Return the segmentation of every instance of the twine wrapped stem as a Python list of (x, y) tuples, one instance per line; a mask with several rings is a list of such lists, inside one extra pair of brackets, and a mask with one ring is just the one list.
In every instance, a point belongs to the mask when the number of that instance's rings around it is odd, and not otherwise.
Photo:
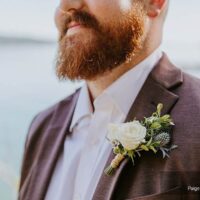
[(104, 170), (105, 174), (109, 176), (113, 174), (116, 168), (120, 165), (121, 161), (125, 158), (125, 156), (121, 154), (117, 154), (113, 160), (112, 161), (110, 165)]

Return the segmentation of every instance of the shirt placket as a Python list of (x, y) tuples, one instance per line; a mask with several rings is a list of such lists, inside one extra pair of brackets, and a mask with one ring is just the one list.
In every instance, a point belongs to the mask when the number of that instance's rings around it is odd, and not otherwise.
[(88, 133), (86, 141), (81, 153), (81, 158), (80, 160), (75, 183), (74, 195), (74, 199), (79, 199), (84, 200), (84, 197), (86, 192), (88, 188), (87, 188), (90, 182), (90, 180), (93, 174), (95, 166), (96, 161), (97, 163), (98, 155), (99, 153), (103, 142), (105, 138), (106, 134), (107, 125), (110, 120), (111, 115), (112, 111), (112, 107), (110, 104), (109, 108), (99, 108), (92, 116), (90, 125), (88, 128)]

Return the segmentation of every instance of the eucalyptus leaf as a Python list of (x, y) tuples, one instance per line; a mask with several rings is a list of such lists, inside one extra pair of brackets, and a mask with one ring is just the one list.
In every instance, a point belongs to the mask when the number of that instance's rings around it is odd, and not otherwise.
[(146, 146), (150, 146), (150, 145), (152, 142), (152, 137), (151, 137), (147, 144), (146, 145)]
[(155, 129), (160, 129), (161, 128), (161, 124), (158, 122), (153, 122), (150, 128)]
[(157, 153), (157, 150), (152, 146), (148, 147), (155, 153)]
[(139, 146), (142, 147), (140, 148), (146, 151), (149, 151), (149, 148), (147, 146), (143, 145)]

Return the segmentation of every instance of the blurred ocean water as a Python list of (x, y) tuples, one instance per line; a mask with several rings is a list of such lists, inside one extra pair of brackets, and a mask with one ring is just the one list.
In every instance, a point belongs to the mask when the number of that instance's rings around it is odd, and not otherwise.
[[(59, 82), (55, 75), (54, 68), (56, 52), (56, 31), (53, 24), (53, 11), (59, 0), (49, 2), (46, 0), (42, 1), (36, 0), (27, 1), (23, 0), (16, 1), (12, 1), (13, 7), (10, 8), (9, 2), (5, 0), (0, 0), (0, 199), (5, 200), (11, 200), (16, 199), (17, 186), (25, 138), (28, 127), (35, 114), (60, 100), (74, 91), (82, 83)], [(191, 0), (189, 4), (186, 0), (171, 1), (171, 9), (165, 30), (165, 36), (162, 48), (170, 57), (174, 64), (195, 76), (200, 77), (200, 29), (197, 23), (200, 19), (200, 12), (199, 14), (200, 2), (197, 0)], [(29, 7), (33, 8), (30, 11)]]

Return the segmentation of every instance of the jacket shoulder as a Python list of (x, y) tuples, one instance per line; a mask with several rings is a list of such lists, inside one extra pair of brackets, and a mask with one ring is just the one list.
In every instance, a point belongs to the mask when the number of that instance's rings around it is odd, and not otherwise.
[(195, 103), (197, 103), (196, 106), (200, 108), (200, 79), (194, 76), (187, 73), (183, 72), (183, 78), (184, 80), (181, 88), (180, 97), (183, 97), (184, 94), (184, 100), (190, 101), (190, 104), (188, 104), (188, 106)]
[(180, 87), (174, 88), (172, 88), (172, 92), (174, 92), (177, 96), (178, 94), (179, 99), (174, 108), (173, 111), (177, 113), (177, 115), (182, 116), (182, 122), (186, 120), (187, 123), (192, 121), (190, 120), (193, 119), (192, 122), (195, 123), (200, 124), (198, 123), (200, 116), (200, 79), (189, 74), (185, 72), (182, 72), (183, 76), (183, 81)]
[(200, 78), (197, 77), (190, 74), (186, 72), (181, 72), (183, 73), (184, 81), (187, 83), (185, 84), (189, 84), (189, 82), (191, 86), (195, 86), (199, 87), (200, 83)]
[[(66, 107), (72, 100), (74, 96), (74, 95), (78, 93), (79, 89), (76, 90), (76, 91), (58, 102), (51, 106), (39, 112), (33, 119), (29, 127), (28, 133), (27, 135), (26, 142), (25, 146), (27, 146), (29, 141), (33, 137), (34, 133), (39, 132), (43, 132), (48, 125), (52, 119), (57, 110), (58, 107), (63, 106), (61, 107)], [(38, 131), (39, 130), (41, 131)]]

